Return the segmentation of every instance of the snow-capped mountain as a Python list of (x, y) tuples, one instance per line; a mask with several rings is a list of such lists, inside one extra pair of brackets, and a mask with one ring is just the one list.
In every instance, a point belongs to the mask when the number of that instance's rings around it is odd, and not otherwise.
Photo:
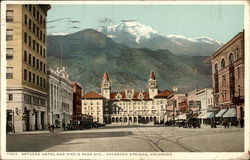
[(130, 47), (134, 47), (139, 48), (144, 47), (155, 50), (160, 49), (168, 49), (173, 53), (177, 55), (190, 55), (205, 56), (210, 55), (219, 48), (223, 45), (223, 43), (213, 39), (205, 36), (192, 38), (187, 37), (180, 35), (165, 35), (160, 33), (151, 27), (147, 25), (141, 23), (135, 20), (122, 20), (120, 23), (116, 24), (111, 20), (106, 18), (102, 21), (100, 21), (100, 26), (97, 30), (103, 33), (108, 37), (109, 37), (117, 42), (124, 44)]

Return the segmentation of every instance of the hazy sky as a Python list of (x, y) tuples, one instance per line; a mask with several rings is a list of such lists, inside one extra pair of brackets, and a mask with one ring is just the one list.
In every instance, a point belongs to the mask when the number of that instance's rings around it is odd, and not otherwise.
[[(244, 5), (82, 5), (76, 4), (78, 5), (52, 5), (52, 7), (48, 14), (48, 33), (69, 32), (73, 32), (88, 28), (92, 28), (96, 29), (99, 25), (98, 21), (102, 18), (107, 17), (118, 23), (122, 20), (136, 20), (146, 25), (150, 26), (161, 33), (168, 35), (168, 34), (183, 35), (187, 37), (192, 37), (207, 36), (220, 41), (226, 42), (239, 32), (243, 30), (244, 24)], [(59, 19), (63, 19), (65, 20), (56, 21), (52, 22)], [(74, 21), (81, 21), (78, 23)], [(69, 20), (73, 21), (73, 22), (69, 22)], [(69, 19), (64, 19), (65, 18), (71, 18)]]

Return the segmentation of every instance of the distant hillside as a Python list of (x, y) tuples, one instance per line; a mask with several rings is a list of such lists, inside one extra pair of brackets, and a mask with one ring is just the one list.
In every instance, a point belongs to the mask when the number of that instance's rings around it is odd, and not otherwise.
[[(48, 57), (49, 55), (48, 64), (55, 67), (60, 64), (60, 47), (62, 42), (63, 50), (63, 64), (70, 75), (71, 80), (80, 82), (85, 90), (89, 91), (93, 90), (99, 92), (101, 79), (104, 72), (108, 72), (111, 80), (112, 80), (112, 90), (118, 90), (126, 88), (147, 89), (147, 83), (150, 71), (154, 71), (157, 79), (158, 85), (161, 90), (166, 89), (170, 89), (174, 86), (179, 86), (188, 90), (194, 89), (195, 74), (194, 69), (196, 65), (198, 72), (197, 71), (198, 85), (200, 87), (211, 87), (211, 80), (210, 76), (211, 72), (210, 67), (205, 61), (206, 57), (189, 57), (175, 56), (168, 50), (155, 50), (155, 51), (145, 48), (130, 48), (122, 44), (117, 43), (103, 34), (95, 30), (89, 29), (63, 36), (48, 36)], [(201, 59), (198, 62), (197, 59)]]
[(146, 25), (134, 20), (123, 20), (119, 23), (115, 23), (110, 19), (104, 18), (98, 30), (114, 40), (119, 43), (124, 44), (132, 48), (139, 48), (146, 47), (153, 50), (162, 49), (167, 49), (175, 55), (203, 56), (209, 56), (224, 44), (224, 43), (211, 38), (205, 36), (197, 37), (192, 38), (181, 35), (165, 35), (152, 28), (151, 26)]

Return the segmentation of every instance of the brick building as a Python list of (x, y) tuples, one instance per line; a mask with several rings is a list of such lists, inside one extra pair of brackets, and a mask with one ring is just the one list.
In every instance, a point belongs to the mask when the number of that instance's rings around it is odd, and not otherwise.
[(211, 56), (212, 68), (213, 79), (214, 99), (215, 107), (218, 109), (228, 109), (232, 108), (230, 111), (234, 110), (235, 113), (233, 114), (238, 121), (243, 122), (244, 116), (244, 31), (239, 33), (235, 36), (223, 46), (219, 49)]
[(82, 94), (82, 88), (80, 84), (76, 82), (72, 82), (73, 88), (73, 118), (72, 116), (73, 120), (74, 121), (83, 119), (82, 118), (82, 102), (81, 98)]

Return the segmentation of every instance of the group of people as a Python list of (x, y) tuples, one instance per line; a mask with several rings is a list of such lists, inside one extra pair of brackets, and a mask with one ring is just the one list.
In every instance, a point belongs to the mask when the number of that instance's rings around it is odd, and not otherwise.
[[(50, 125), (50, 123), (48, 123), (48, 130), (51, 132), (55, 132), (55, 128), (54, 124)], [(62, 123), (63, 129), (65, 132), (66, 128), (66, 124), (64, 123)], [(70, 129), (70, 125), (68, 122), (67, 127), (67, 129)]]
[(232, 121), (234, 122), (230, 121), (228, 120), (230, 119), (224, 119), (223, 123), (222, 123), (226, 130), (226, 128), (229, 128), (229, 126), (234, 126), (238, 127), (239, 123), (240, 125), (240, 126), (242, 129), (244, 125), (244, 121), (242, 120), (239, 121), (241, 122), (237, 121)]

